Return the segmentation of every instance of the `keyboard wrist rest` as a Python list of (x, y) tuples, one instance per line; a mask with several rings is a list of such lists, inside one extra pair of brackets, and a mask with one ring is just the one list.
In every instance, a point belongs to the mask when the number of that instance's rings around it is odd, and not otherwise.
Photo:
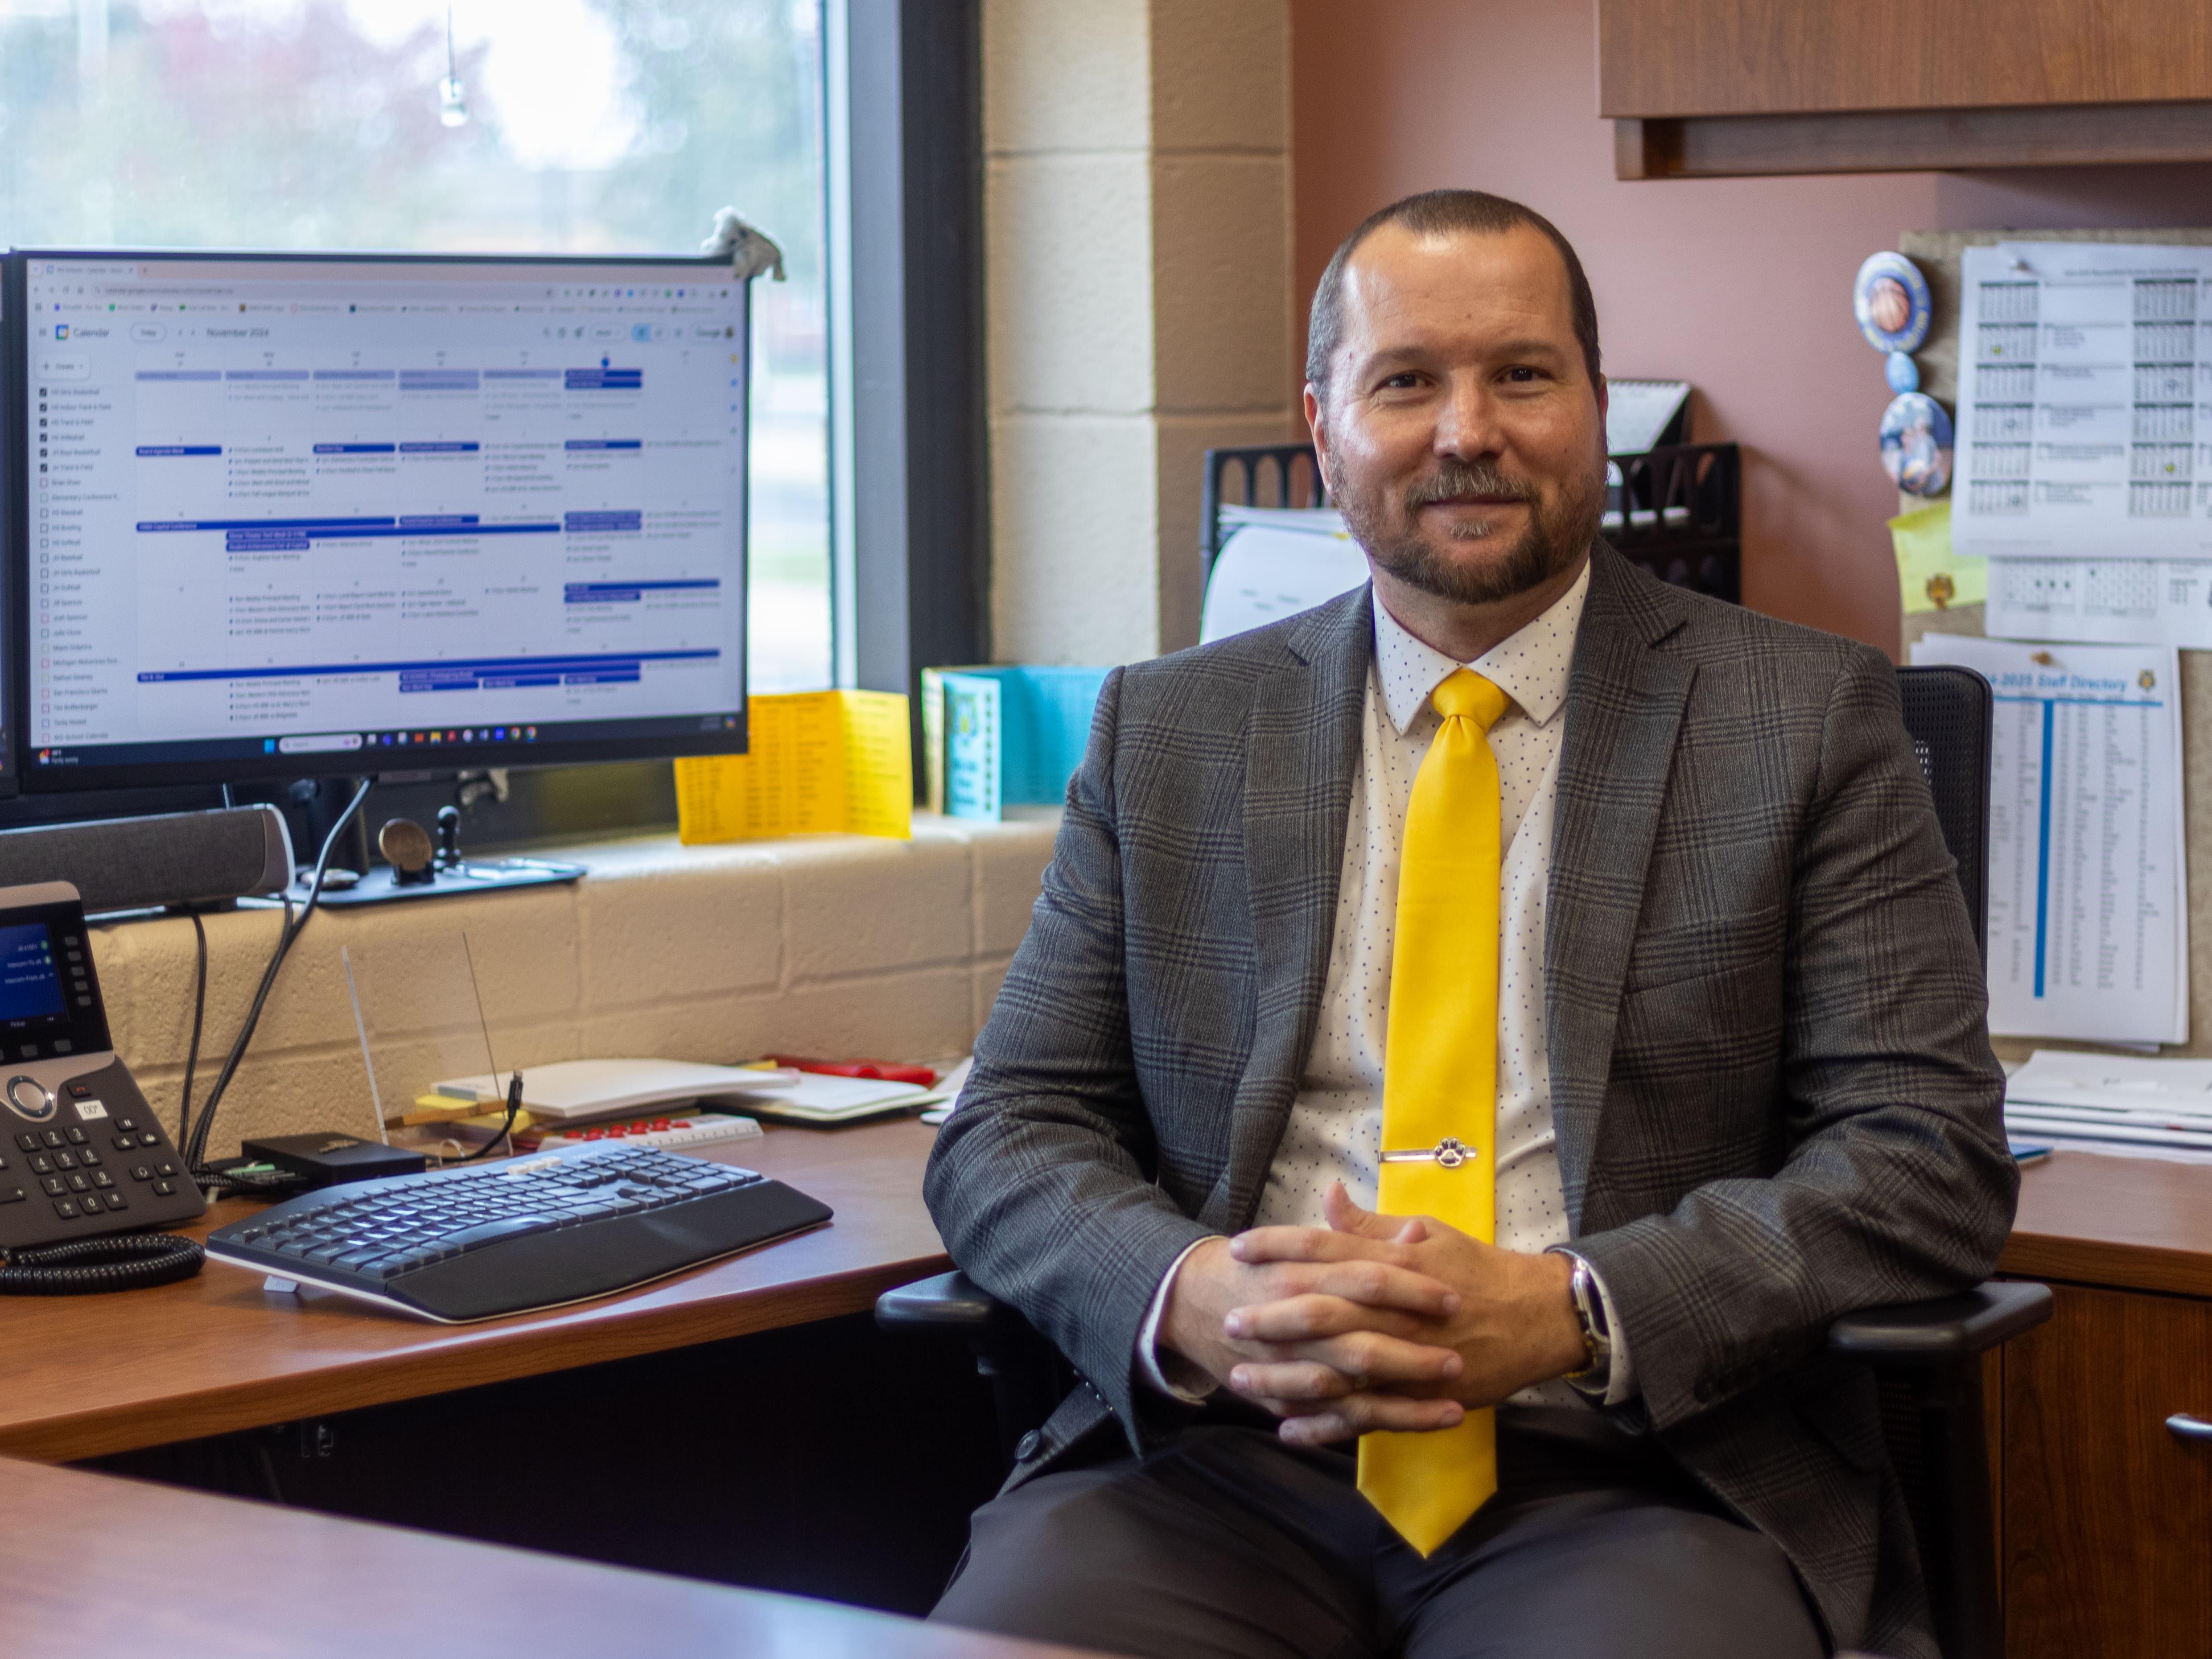
[(208, 1244), (211, 1258), (281, 1277), (374, 1297), (443, 1322), (464, 1322), (574, 1302), (619, 1291), (830, 1221), (830, 1207), (778, 1181), (769, 1179), (679, 1204), (505, 1238), (386, 1278), (308, 1262), (259, 1246), (213, 1237)]

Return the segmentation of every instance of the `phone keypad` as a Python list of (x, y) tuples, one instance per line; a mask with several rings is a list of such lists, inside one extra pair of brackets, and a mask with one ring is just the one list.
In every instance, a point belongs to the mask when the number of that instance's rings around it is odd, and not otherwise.
[[(67, 1237), (95, 1236), (123, 1227), (158, 1224), (163, 1218), (182, 1219), (183, 1201), (197, 1196), (182, 1175), (181, 1162), (144, 1103), (136, 1100), (125, 1109), (118, 1097), (130, 1091), (105, 1078), (101, 1087), (81, 1079), (55, 1086), (61, 1109), (50, 1125), (30, 1129), (10, 1124), (0, 1139), (0, 1241), (58, 1242)], [(80, 1104), (96, 1109), (90, 1120), (77, 1115)], [(31, 1201), (44, 1199), (46, 1209)]]

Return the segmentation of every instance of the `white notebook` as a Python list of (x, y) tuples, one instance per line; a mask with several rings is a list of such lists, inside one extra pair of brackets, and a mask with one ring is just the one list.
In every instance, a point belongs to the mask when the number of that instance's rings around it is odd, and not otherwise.
[[(522, 1068), (523, 1103), (537, 1120), (580, 1121), (628, 1110), (739, 1095), (768, 1098), (798, 1084), (802, 1073), (781, 1069), (771, 1071), (653, 1059), (611, 1059), (565, 1061)], [(453, 1098), (499, 1105), (506, 1100), (507, 1078), (477, 1074), (435, 1083), (434, 1091)]]
[(940, 1090), (899, 1083), (816, 1073), (799, 1073), (796, 1083), (787, 1088), (747, 1095), (717, 1095), (717, 1103), (759, 1117), (809, 1124), (836, 1124), (898, 1112), (912, 1111), (945, 1097)]

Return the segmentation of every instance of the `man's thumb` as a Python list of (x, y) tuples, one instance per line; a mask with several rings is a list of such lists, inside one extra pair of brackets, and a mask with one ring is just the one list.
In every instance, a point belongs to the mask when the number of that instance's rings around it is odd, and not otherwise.
[(1376, 1239), (1386, 1239), (1396, 1236), (1401, 1223), (1366, 1210), (1352, 1199), (1342, 1181), (1333, 1182), (1324, 1197), (1324, 1215), (1330, 1227), (1335, 1231)]
[(1427, 1229), (1420, 1218), (1391, 1217), (1368, 1211), (1352, 1200), (1342, 1181), (1333, 1182), (1324, 1198), (1324, 1214), (1332, 1230), (1403, 1244), (1419, 1243), (1428, 1237)]

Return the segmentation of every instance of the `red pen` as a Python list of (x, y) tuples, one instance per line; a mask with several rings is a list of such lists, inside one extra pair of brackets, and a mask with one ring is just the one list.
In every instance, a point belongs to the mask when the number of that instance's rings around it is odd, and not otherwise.
[(935, 1084), (937, 1074), (930, 1067), (873, 1060), (827, 1061), (773, 1054), (767, 1057), (778, 1066), (807, 1073), (866, 1079), (900, 1082), (927, 1088)]

